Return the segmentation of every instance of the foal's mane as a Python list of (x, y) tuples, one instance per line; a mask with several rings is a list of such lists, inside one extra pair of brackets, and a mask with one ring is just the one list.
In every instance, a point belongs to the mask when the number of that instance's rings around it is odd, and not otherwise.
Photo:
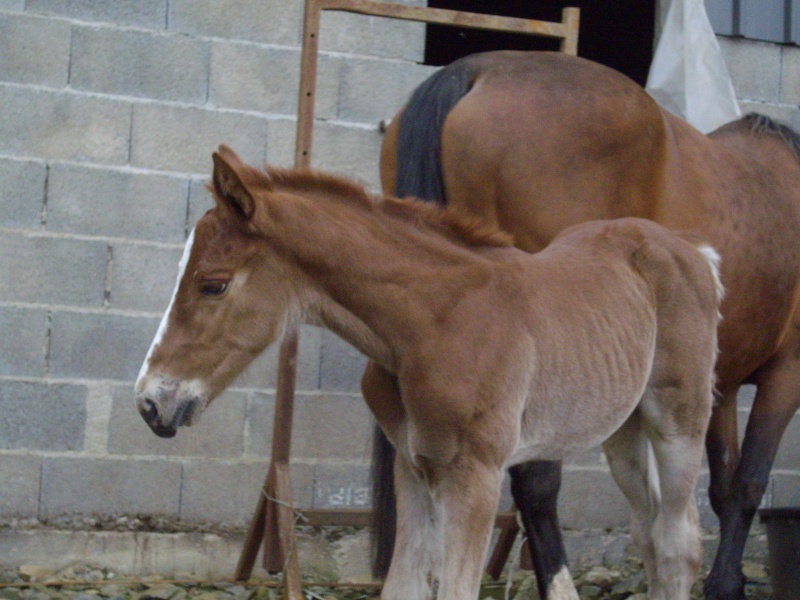
[(766, 134), (777, 135), (793, 152), (798, 160), (800, 160), (800, 134), (787, 125), (780, 123), (765, 115), (757, 113), (750, 113), (742, 117), (742, 121), (749, 125), (751, 133), (759, 135)]
[(470, 246), (490, 246), (507, 247), (513, 245), (513, 237), (496, 226), (488, 223), (472, 215), (447, 206), (443, 207), (436, 204), (413, 198), (400, 199), (372, 194), (361, 184), (329, 174), (307, 169), (285, 169), (267, 166), (266, 171), (276, 188), (299, 192), (315, 192), (323, 194), (328, 198), (356, 206), (364, 210), (400, 220), (416, 226), (423, 225)]

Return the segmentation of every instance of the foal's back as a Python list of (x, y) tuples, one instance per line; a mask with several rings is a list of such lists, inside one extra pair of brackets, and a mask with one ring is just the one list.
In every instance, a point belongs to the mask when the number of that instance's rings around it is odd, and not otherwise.
[(530, 265), (527, 297), (521, 300), (529, 314), (527, 325), (535, 341), (535, 371), (531, 382), (530, 399), (523, 418), (523, 439), (509, 465), (532, 459), (559, 459), (575, 451), (598, 445), (620, 427), (642, 401), (660, 403), (665, 400), (647, 391), (680, 387), (682, 391), (667, 403), (686, 404), (682, 409), (704, 433), (710, 411), (713, 364), (716, 357), (716, 327), (721, 291), (713, 249), (698, 242), (689, 240), (645, 219), (626, 219), (590, 222), (564, 230), (543, 252), (521, 259)]

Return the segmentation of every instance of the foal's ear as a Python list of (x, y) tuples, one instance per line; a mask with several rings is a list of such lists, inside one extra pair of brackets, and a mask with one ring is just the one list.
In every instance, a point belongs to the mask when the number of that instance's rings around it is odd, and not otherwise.
[(219, 150), (212, 155), (214, 166), (212, 181), (213, 188), (217, 196), (238, 214), (248, 220), (252, 218), (255, 212), (256, 206), (255, 200), (246, 183), (248, 168), (230, 148), (224, 145), (220, 145)]

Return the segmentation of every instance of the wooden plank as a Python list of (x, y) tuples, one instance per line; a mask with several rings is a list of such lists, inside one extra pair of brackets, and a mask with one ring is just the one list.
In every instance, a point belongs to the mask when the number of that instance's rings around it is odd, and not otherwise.
[[(366, 527), (371, 525), (372, 519), (372, 509), (344, 508), (338, 509), (304, 509), (297, 512), (300, 516), (299, 523), (314, 526), (343, 526)], [(495, 522), (495, 527), (506, 530), (513, 529), (519, 530), (516, 520), (516, 512), (498, 512)]]
[(562, 38), (568, 37), (569, 29), (562, 23), (474, 13), (391, 3), (378, 2), (374, 0), (318, 0), (321, 10), (334, 10), (390, 18), (470, 28)]

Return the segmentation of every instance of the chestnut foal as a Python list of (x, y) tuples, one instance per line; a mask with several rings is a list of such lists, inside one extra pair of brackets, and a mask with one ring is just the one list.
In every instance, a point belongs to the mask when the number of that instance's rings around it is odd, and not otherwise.
[(652, 599), (687, 600), (702, 557), (694, 493), (711, 408), (721, 287), (716, 252), (640, 218), (593, 222), (568, 229), (535, 256), (514, 248), (510, 236), (455, 211), (412, 200), (372, 197), (356, 184), (316, 172), (267, 168), (266, 173), (243, 164), (232, 150), (222, 145), (214, 157), (212, 189), (217, 205), (200, 219), (187, 244), (175, 293), (136, 382), (138, 410), (156, 434), (168, 437), (193, 420), (247, 365), (289, 326), (302, 322), (328, 327), (359, 349), (399, 382), (397, 393), (369, 406), (398, 453), (395, 466), (399, 519), (395, 552), (381, 597), (388, 600), (463, 600), (477, 597), (505, 468), (532, 459), (557, 459), (602, 443), (614, 477), (632, 505), (632, 536), (643, 552)]

